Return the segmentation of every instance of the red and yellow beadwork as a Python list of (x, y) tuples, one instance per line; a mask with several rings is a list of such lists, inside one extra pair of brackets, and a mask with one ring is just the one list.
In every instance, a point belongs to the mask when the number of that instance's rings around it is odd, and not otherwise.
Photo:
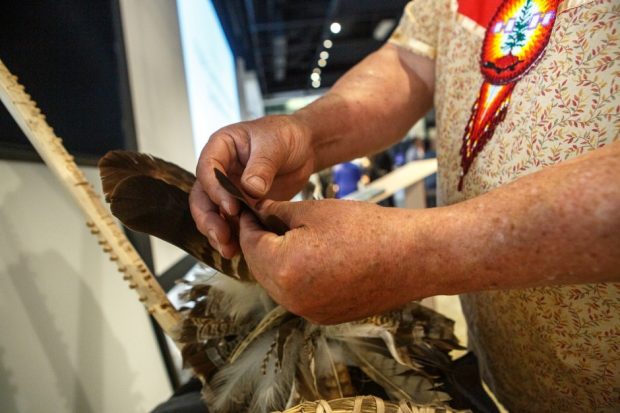
[(492, 136), (497, 125), (504, 120), (512, 92), (517, 81), (527, 73), (542, 56), (551, 34), (560, 0), (506, 0), (501, 4), (487, 28), (481, 52), (481, 70), (484, 80), (477, 99), (473, 106), (470, 120), (466, 126), (460, 153), (462, 169), (458, 189), (462, 190), (463, 180), (476, 156)]

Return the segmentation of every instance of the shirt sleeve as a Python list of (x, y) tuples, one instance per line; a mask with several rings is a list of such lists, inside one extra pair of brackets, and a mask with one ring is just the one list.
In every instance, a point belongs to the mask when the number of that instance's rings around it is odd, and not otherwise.
[(404, 12), (399, 24), (388, 41), (390, 43), (431, 59), (435, 59), (438, 45), (439, 29), (443, 19), (446, 19), (451, 9), (451, 0), (413, 0), (406, 5)]

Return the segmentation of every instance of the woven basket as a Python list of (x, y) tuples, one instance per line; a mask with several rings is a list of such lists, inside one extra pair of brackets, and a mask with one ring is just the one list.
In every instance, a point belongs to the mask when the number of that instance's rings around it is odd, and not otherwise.
[(463, 413), (470, 412), (462, 410), (458, 411), (445, 406), (427, 406), (415, 405), (414, 403), (402, 401), (399, 403), (389, 402), (373, 396), (358, 396), (354, 397), (336, 399), (328, 402), (324, 400), (309, 402), (304, 402), (283, 412), (273, 412), (276, 413), (455, 413), (459, 412)]

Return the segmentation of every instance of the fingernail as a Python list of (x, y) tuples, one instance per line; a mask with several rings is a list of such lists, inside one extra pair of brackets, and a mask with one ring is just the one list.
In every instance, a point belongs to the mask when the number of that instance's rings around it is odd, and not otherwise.
[(260, 192), (264, 192), (266, 189), (266, 183), (261, 177), (257, 176), (251, 176), (247, 181), (247, 183), (257, 191)]
[(227, 214), (227, 215), (232, 216), (231, 208), (230, 203), (229, 201), (222, 201), (221, 206)]
[(213, 245), (214, 243), (216, 248), (217, 249), (221, 256), (222, 253), (220, 244), (217, 238), (214, 230), (208, 230), (208, 231), (207, 235)]

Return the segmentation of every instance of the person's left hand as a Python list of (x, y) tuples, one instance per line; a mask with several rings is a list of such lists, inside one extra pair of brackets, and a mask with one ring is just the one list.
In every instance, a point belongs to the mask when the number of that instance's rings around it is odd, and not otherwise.
[(252, 273), (274, 299), (290, 311), (316, 323), (327, 324), (339, 323), (377, 314), (399, 307), (413, 299), (422, 297), (423, 292), (415, 288), (416, 268), (410, 268), (412, 253), (411, 242), (415, 237), (411, 211), (386, 208), (367, 203), (337, 200), (290, 202), (264, 201), (259, 210), (261, 214), (278, 216), (292, 229), (281, 236), (265, 231), (250, 213), (244, 212), (241, 218), (240, 244)]

